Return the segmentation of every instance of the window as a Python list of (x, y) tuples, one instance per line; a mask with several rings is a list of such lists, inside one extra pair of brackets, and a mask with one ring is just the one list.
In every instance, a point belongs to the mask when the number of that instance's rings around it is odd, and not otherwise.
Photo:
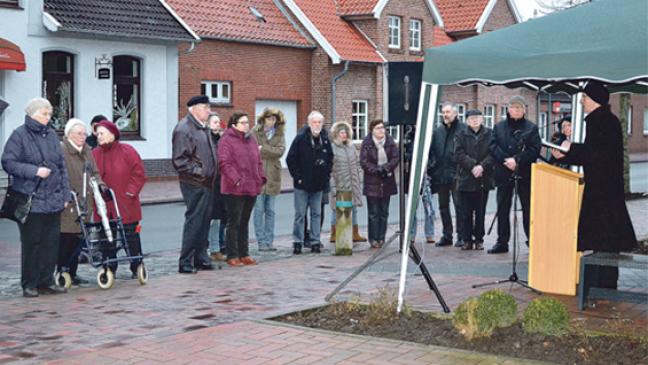
[(421, 51), (421, 26), (422, 22), (419, 20), (415, 20), (413, 19), (409, 21), (409, 50)]
[(205, 95), (209, 97), (211, 103), (220, 104), (231, 104), (231, 81), (202, 81), (201, 84), (201, 95)]
[(443, 122), (443, 116), (442, 111), (443, 103), (439, 103), (437, 113), (435, 127), (436, 127), (440, 126)]
[(630, 135), (632, 134), (632, 122), (633, 110), (632, 105), (630, 105), (627, 112), (627, 134)]
[(458, 115), (458, 120), (461, 122), (465, 122), (465, 118), (466, 106), (465, 104), (456, 104)]
[(500, 109), (500, 119), (506, 119), (507, 117), (508, 110), (508, 106), (506, 105), (502, 105)]
[(396, 142), (398, 142), (399, 138), (399, 127), (397, 126), (390, 126), (386, 125), (386, 130), (387, 134), (391, 136), (394, 140)]
[(547, 113), (542, 111), (539, 115), (539, 125), (540, 135), (545, 139), (549, 139), (548, 133), (553, 133), (553, 131), (548, 127), (547, 122)]
[(396, 16), (389, 16), (388, 19), (389, 38), (388, 47), (393, 48), (399, 49), (401, 45), (401, 35), (400, 37), (401, 29), (401, 18)]
[(353, 140), (363, 140), (367, 133), (368, 123), (368, 104), (366, 100), (353, 100), (352, 103), (352, 120)]
[(43, 72), (42, 93), (43, 97), (50, 101), (53, 107), (53, 114), (51, 119), (51, 123), (55, 130), (62, 132), (67, 121), (74, 116), (74, 55), (65, 52), (53, 51), (43, 53)]
[(0, 0), (0, 7), (4, 6), (9, 7), (17, 7), (20, 5), (18, 0)]
[(643, 133), (644, 135), (648, 135), (648, 107), (644, 109), (644, 114), (643, 129)]
[(113, 81), (113, 121), (119, 129), (124, 135), (139, 135), (142, 110), (141, 109), (142, 88), (141, 87), (141, 60), (135, 57), (129, 56), (115, 56), (113, 59), (113, 68), (114, 72)]
[(493, 128), (494, 122), (494, 113), (495, 109), (494, 105), (485, 105), (484, 108), (484, 120), (485, 126), (489, 128)]

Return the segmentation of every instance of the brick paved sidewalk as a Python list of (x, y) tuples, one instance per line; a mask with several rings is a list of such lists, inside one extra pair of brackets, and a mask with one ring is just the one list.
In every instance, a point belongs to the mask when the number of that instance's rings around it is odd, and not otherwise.
[(167, 364), (258, 364), (277, 365), (284, 364), (323, 365), (344, 364), (351, 365), (446, 364), (450, 365), (523, 364), (545, 364), (545, 363), (444, 348), (436, 346), (429, 346), (408, 342), (345, 334), (286, 325), (267, 321), (242, 321), (152, 340), (136, 341), (130, 344), (99, 351), (90, 350), (84, 353), (61, 360), (44, 362), (49, 365), (62, 364), (104, 364), (111, 365), (116, 363), (133, 364), (157, 364), (163, 362)]

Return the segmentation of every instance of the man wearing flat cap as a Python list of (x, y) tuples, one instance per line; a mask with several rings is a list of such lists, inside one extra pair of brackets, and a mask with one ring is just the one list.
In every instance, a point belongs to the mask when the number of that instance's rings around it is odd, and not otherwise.
[(466, 112), (467, 128), (458, 132), (455, 141), (455, 154), (458, 165), (457, 172), (457, 186), (462, 206), (462, 230), (460, 234), (464, 242), (462, 250), (483, 250), (483, 239), (485, 232), (485, 213), (489, 192), (493, 187), (492, 179), (493, 159), (489, 149), (489, 143), (491, 138), (492, 130), (483, 125), (483, 117), (481, 111), (474, 109)]
[(216, 151), (212, 144), (209, 128), (207, 122), (211, 112), (208, 96), (194, 96), (187, 103), (188, 113), (174, 128), (172, 140), (172, 162), (179, 176), (180, 188), (186, 207), (185, 220), (182, 237), (182, 245), (179, 262), (179, 273), (194, 273), (198, 270), (213, 270), (207, 250), (209, 245), (208, 236), (211, 217), (213, 188), (217, 172), (217, 162)]
[(537, 125), (525, 118), (525, 100), (520, 96), (514, 96), (509, 100), (507, 117), (495, 125), (490, 143), (490, 151), (495, 161), (493, 175), (497, 191), (497, 206), (498, 236), (496, 244), (488, 250), (488, 254), (507, 253), (509, 248), (508, 244), (510, 237), (510, 213), (515, 184), (515, 176), (518, 182), (517, 192), (523, 213), (523, 226), (527, 239), (528, 246), (530, 211), (531, 165), (538, 159), (541, 146), (541, 141)]
[[(611, 112), (608, 103), (610, 94), (600, 82), (590, 81), (585, 88), (581, 103), (586, 116), (586, 135), (584, 143), (571, 143), (568, 139), (560, 145), (569, 151), (564, 154), (554, 149), (551, 154), (562, 163), (583, 166), (585, 184), (579, 218), (578, 235), (578, 251), (593, 250), (593, 251), (614, 252), (629, 251), (637, 247), (636, 236), (625, 204), (623, 172), (623, 146), (621, 125), (617, 117)], [(585, 274), (592, 286), (608, 288), (617, 288), (618, 268), (601, 266), (589, 267)]]

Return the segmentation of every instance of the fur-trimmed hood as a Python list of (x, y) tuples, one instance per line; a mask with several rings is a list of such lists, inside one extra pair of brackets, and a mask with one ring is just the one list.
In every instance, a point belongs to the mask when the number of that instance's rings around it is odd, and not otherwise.
[(341, 145), (343, 143), (339, 140), (338, 135), (341, 130), (345, 129), (348, 137), (345, 144), (349, 144), (352, 143), (353, 135), (351, 126), (348, 122), (344, 121), (338, 121), (332, 125), (331, 129), (330, 136), (333, 142), (337, 145)]
[(283, 134), (286, 122), (286, 119), (283, 113), (280, 109), (272, 107), (266, 107), (263, 111), (257, 118), (255, 128), (263, 128), (265, 118), (272, 116), (275, 116), (276, 118), (275, 128)]

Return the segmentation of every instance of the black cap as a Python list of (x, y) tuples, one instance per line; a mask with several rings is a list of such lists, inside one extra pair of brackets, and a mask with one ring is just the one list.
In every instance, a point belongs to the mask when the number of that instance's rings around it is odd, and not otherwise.
[(609, 97), (609, 93), (607, 89), (604, 85), (597, 81), (589, 81), (583, 92), (588, 95), (592, 100), (601, 105), (608, 105)]
[(199, 95), (201, 96), (195, 96), (189, 99), (189, 100), (187, 103), (187, 107), (190, 107), (199, 104), (209, 104), (209, 99), (208, 97), (204, 95)]
[(480, 110), (476, 109), (470, 109), (472, 110), (468, 110), (465, 115), (467, 117), (473, 116), (477, 116), (482, 115), (482, 112)]

